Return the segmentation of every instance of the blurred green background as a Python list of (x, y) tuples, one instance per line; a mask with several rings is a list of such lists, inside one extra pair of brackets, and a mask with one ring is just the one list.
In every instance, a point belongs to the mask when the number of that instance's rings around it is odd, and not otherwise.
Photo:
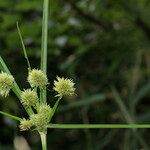
[[(64, 98), (60, 105), (57, 113), (53, 119), (54, 123), (120, 123), (130, 123), (130, 119), (136, 123), (150, 123), (150, 18), (150, 0), (67, 0), (50, 0), (49, 23), (48, 54), (48, 75), (50, 84), (48, 88), (48, 95), (53, 95), (52, 85), (56, 75), (73, 78), (76, 84), (76, 95), (72, 98)], [(26, 79), (27, 75), (27, 65), (22, 53), (21, 44), (17, 31), (16, 22), (19, 21), (20, 27), (28, 52), (29, 58), (33, 68), (38, 68), (40, 63), (41, 31), (42, 9), (42, 0), (0, 0), (0, 54), (3, 58), (22, 89), (29, 87)], [(142, 129), (133, 131), (126, 129), (115, 129), (73, 130), (54, 129), (48, 131), (48, 150), (129, 150), (135, 150), (146, 149), (150, 144), (150, 129)], [(41, 150), (40, 140), (38, 134), (34, 132), (20, 132), (18, 128), (18, 122), (12, 120), (4, 116), (0, 116), (0, 150), (15, 150), (14, 146), (18, 150)], [(25, 112), (13, 93), (6, 99), (0, 98), (0, 109), (9, 113), (23, 117), (26, 117)], [(53, 105), (55, 100), (49, 96), (49, 102)], [(14, 145), (21, 145), (24, 149), (18, 148)]]

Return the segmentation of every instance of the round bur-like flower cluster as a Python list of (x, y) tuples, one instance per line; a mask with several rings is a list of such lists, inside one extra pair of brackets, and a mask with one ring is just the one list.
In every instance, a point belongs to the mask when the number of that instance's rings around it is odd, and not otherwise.
[(38, 100), (38, 96), (36, 92), (34, 90), (28, 89), (26, 90), (24, 90), (21, 94), (21, 103), (27, 108), (32, 106), (36, 107), (35, 106)]
[(74, 86), (74, 82), (70, 79), (66, 79), (62, 77), (63, 78), (57, 77), (57, 80), (54, 81), (54, 88), (53, 89), (59, 94), (55, 95), (60, 97), (65, 96), (70, 96), (74, 94), (75, 90)]
[(3, 72), (1, 72), (0, 75), (0, 95), (5, 96), (5, 97), (8, 96), (9, 93), (11, 88), (13, 87), (14, 80), (13, 76)]
[(30, 129), (32, 125), (31, 121), (30, 120), (26, 120), (24, 117), (20, 122), (19, 128), (20, 126), (20, 131), (25, 131)]
[(40, 132), (45, 132), (48, 124), (50, 120), (50, 117), (52, 110), (49, 105), (46, 105), (44, 104), (40, 106), (39, 111), (37, 114), (33, 114), (30, 118), (31, 122), (32, 120), (32, 125), (36, 127), (36, 129)]
[(28, 82), (30, 83), (31, 87), (38, 87), (42, 88), (48, 84), (48, 80), (46, 75), (40, 70), (36, 69), (34, 69), (30, 71), (28, 77)]

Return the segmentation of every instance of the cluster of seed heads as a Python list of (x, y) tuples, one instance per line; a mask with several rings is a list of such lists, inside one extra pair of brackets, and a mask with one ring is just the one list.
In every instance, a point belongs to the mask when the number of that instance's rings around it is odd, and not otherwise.
[[(52, 109), (47, 103), (41, 102), (37, 92), (39, 87), (40, 90), (41, 89), (47, 88), (46, 87), (48, 83), (48, 79), (46, 75), (40, 70), (36, 69), (32, 69), (34, 70), (29, 71), (28, 77), (27, 79), (30, 85), (30, 87), (29, 89), (25, 89), (21, 92), (20, 99), (20, 100), (22, 104), (25, 108), (35, 108), (33, 109), (37, 112), (30, 115), (29, 119), (27, 119), (23, 118), (20, 122), (20, 124), (19, 126), (21, 131), (29, 130), (32, 126), (33, 127), (40, 132), (45, 132), (48, 124), (50, 120), (52, 113)], [(64, 96), (69, 96), (73, 95), (75, 90), (74, 86), (74, 82), (70, 79), (68, 79), (57, 77), (58, 78), (54, 81), (54, 85), (53, 89), (56, 93), (56, 97), (60, 97), (61, 98)], [(3, 72), (1, 72), (0, 75), (0, 95), (5, 97), (9, 95), (10, 90), (13, 89), (14, 84), (14, 80), (13, 76)]]

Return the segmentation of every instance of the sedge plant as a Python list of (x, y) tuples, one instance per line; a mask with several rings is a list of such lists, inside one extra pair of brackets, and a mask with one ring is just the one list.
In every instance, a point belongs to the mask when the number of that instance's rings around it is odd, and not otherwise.
[[(20, 131), (35, 130), (38, 132), (41, 138), (42, 150), (47, 150), (47, 128), (59, 128), (66, 129), (75, 128), (79, 129), (86, 128), (130, 128), (150, 128), (149, 124), (144, 125), (140, 124), (136, 124), (132, 121), (128, 124), (52, 124), (51, 120), (55, 113), (59, 104), (60, 100), (65, 96), (71, 96), (75, 93), (75, 89), (73, 80), (66, 78), (57, 76), (55, 82), (54, 80), (53, 89), (56, 94), (55, 96), (57, 99), (54, 106), (50, 106), (47, 102), (48, 102), (47, 97), (47, 86), (49, 83), (47, 75), (47, 50), (48, 28), (48, 18), (49, 0), (43, 0), (43, 11), (42, 30), (41, 53), (41, 65), (40, 69), (32, 69), (28, 58), (26, 49), (23, 40), (18, 23), (17, 22), (17, 27), (23, 50), (25, 58), (26, 58), (28, 66), (28, 75), (27, 80), (31, 88), (21, 90), (15, 80), (5, 63), (0, 55), (0, 95), (4, 97), (9, 96), (11, 89), (16, 95), (23, 106), (25, 110), (28, 115), (28, 118), (20, 117), (15, 116), (2, 111), (0, 111), (1, 114), (10, 117), (15, 120), (19, 121), (19, 125)], [(145, 147), (147, 146), (142, 146)]]

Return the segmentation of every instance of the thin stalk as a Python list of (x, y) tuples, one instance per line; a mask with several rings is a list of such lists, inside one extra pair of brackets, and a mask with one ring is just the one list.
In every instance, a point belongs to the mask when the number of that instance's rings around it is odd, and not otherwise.
[(41, 68), (46, 75), (47, 72), (47, 46), (48, 32), (48, 12), (49, 6), (48, 8), (49, 4), (49, 0), (44, 0), (43, 7), (43, 14), (42, 29), (42, 38), (41, 53)]
[(59, 97), (55, 103), (52, 109), (52, 111), (50, 115), (50, 120), (51, 120), (57, 109), (59, 103), (62, 98), (63, 97)]
[(27, 62), (28, 66), (28, 70), (31, 71), (31, 67), (28, 57), (27, 53), (24, 42), (23, 41), (22, 35), (20, 30), (18, 22), (17, 23), (17, 27), (19, 36), (21, 41), (22, 47), (24, 54), (24, 56)]
[(53, 128), (68, 129), (89, 129), (87, 128), (92, 129), (100, 128), (107, 129), (105, 128), (114, 129), (130, 129), (145, 128), (150, 128), (150, 124), (50, 124), (49, 123), (48, 128)]
[(41, 141), (42, 145), (42, 150), (47, 150), (47, 146), (46, 133), (40, 132)]
[[(41, 53), (41, 69), (44, 73), (46, 76), (47, 72), (47, 47), (48, 31), (48, 12), (49, 6), (48, 8), (49, 4), (49, 0), (44, 0), (43, 5), (43, 14), (42, 29), (42, 38)], [(46, 87), (45, 89), (41, 89), (41, 96), (42, 96), (41, 100), (44, 102), (46, 102)]]
[(10, 114), (2, 111), (0, 111), (0, 114), (4, 115), (18, 121), (21, 121), (23, 119), (16, 116)]

